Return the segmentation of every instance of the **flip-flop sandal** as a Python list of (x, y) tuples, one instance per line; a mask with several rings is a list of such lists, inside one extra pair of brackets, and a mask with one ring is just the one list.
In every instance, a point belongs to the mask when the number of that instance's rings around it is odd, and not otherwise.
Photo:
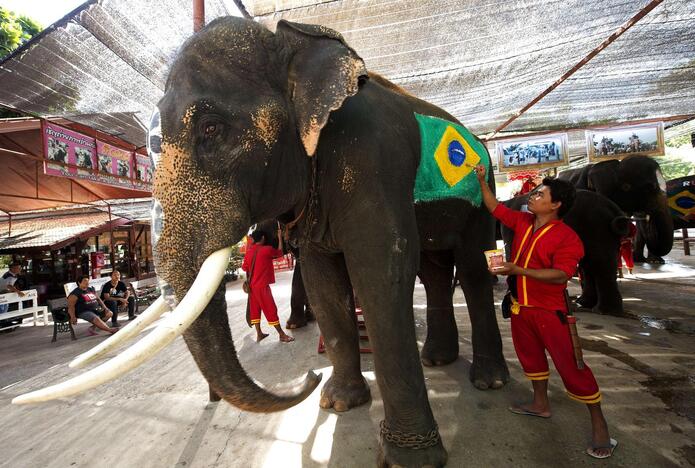
[(534, 411), (528, 410), (518, 407), (511, 406), (507, 408), (511, 412), (515, 414), (533, 416), (541, 418), (546, 419), (550, 418), (550, 415), (544, 415)]
[[(618, 442), (616, 439), (610, 438), (610, 446), (601, 446), (599, 447), (591, 446), (587, 448), (586, 453), (590, 456), (597, 459), (603, 459), (611, 457), (614, 451), (618, 444)], [(608, 453), (604, 455), (600, 455), (594, 452), (601, 449), (609, 449)]]

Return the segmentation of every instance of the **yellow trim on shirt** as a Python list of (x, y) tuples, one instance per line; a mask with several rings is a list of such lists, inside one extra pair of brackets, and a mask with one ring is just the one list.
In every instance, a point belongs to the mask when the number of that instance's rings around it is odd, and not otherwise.
[[(544, 228), (532, 243), (525, 260), (523, 268), (527, 268), (532, 254), (536, 244), (541, 237), (550, 229), (556, 224), (550, 224)], [(528, 294), (526, 284), (526, 276), (522, 274), (522, 276), (523, 305), (528, 306)]]

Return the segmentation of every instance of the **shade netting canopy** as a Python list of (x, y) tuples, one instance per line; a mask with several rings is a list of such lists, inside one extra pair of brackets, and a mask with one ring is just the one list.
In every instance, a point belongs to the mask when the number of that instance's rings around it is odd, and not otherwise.
[[(516, 132), (579, 127), (613, 122), (680, 117), (684, 120), (695, 114), (695, 3), (691, 0), (465, 0), (354, 0), (332, 1), (287, 0), (238, 0), (248, 14), (272, 29), (280, 19), (325, 25), (342, 33), (371, 70), (381, 74), (415, 95), (439, 105), (461, 120), (471, 131), (484, 136), (499, 131)], [(39, 116), (60, 116), (115, 134), (139, 146), (144, 144), (144, 123), (162, 94), (168, 68), (182, 42), (192, 34), (192, 0), (104, 0), (87, 2), (0, 64), (0, 104)], [(206, 0), (206, 22), (235, 10), (230, 1)], [(503, 125), (565, 75), (565, 80), (502, 129)], [(609, 42), (604, 49), (577, 68), (604, 40)], [(620, 36), (610, 39), (621, 27), (628, 27)]]

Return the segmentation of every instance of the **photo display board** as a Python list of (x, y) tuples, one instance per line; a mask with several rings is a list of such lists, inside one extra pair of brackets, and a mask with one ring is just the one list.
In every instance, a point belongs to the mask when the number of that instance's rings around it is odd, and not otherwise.
[(658, 123), (631, 125), (592, 129), (586, 131), (587, 145), (587, 151), (590, 161), (595, 162), (612, 159), (621, 159), (630, 155), (661, 156), (665, 154), (663, 130), (663, 122)]
[(567, 136), (564, 132), (544, 135), (501, 140), (496, 142), (496, 150), (498, 158), (498, 167), (500, 172), (512, 172), (522, 170), (540, 170), (553, 167), (564, 166), (568, 164), (568, 157)]
[[(149, 157), (103, 142), (94, 138), (58, 125), (53, 124), (43, 121), (42, 130), (45, 162), (43, 172), (47, 175), (81, 179), (106, 185), (138, 190), (151, 191), (152, 171), (152, 165)], [(139, 178), (139, 174), (145, 174), (147, 178)]]

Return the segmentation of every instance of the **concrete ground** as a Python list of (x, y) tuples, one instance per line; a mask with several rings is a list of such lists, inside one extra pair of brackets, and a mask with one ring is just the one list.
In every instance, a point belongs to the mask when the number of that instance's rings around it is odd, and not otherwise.
[[(104, 337), (87, 337), (85, 324), (77, 324), (78, 341), (72, 342), (67, 334), (60, 335), (57, 343), (50, 343), (52, 327), (24, 327), (0, 337), (0, 426), (2, 433), (0, 466), (15, 467), (266, 467), (362, 467), (375, 465), (378, 425), (383, 416), (382, 401), (373, 375), (372, 355), (363, 355), (363, 368), (372, 390), (373, 402), (343, 414), (318, 409), (318, 389), (305, 402), (285, 412), (263, 415), (242, 412), (224, 402), (209, 404), (207, 386), (180, 338), (149, 362), (116, 381), (89, 391), (86, 395), (35, 406), (10, 406), (12, 397), (63, 380), (79, 373), (66, 367), (71, 358), (99, 343)], [(449, 458), (449, 466), (695, 466), (695, 258), (682, 256), (682, 245), (676, 244), (667, 264), (659, 267), (639, 266), (634, 275), (620, 282), (628, 314), (619, 318), (580, 312), (579, 329), (585, 349), (585, 358), (594, 371), (605, 397), (603, 405), (612, 436), (620, 442), (612, 460), (596, 461), (583, 454), (589, 438), (588, 411), (565, 396), (557, 373), (551, 373), (550, 387), (553, 418), (546, 420), (514, 415), (507, 411), (509, 403), (530, 398), (530, 383), (524, 378), (512, 346), (509, 325), (498, 316), (512, 379), (503, 390), (477, 391), (467, 379), (471, 356), (470, 325), (462, 292), (457, 291), (454, 299), (459, 326), (461, 355), (457, 362), (441, 368), (425, 368), (429, 396)], [(297, 342), (280, 344), (274, 334), (258, 345), (243, 320), (246, 297), (239, 281), (227, 285), (228, 312), (240, 359), (249, 373), (267, 386), (302, 378), (309, 368), (323, 373), (325, 382), (332, 368), (327, 358), (316, 353), (319, 332), (315, 323), (293, 332)], [(273, 291), (284, 321), (288, 316), (291, 272), (280, 273)], [(415, 286), (414, 310), (419, 341), (425, 338), (425, 293), (419, 281)], [(498, 304), (505, 290), (501, 283), (494, 291)], [(579, 292), (575, 281), (570, 292)]]

